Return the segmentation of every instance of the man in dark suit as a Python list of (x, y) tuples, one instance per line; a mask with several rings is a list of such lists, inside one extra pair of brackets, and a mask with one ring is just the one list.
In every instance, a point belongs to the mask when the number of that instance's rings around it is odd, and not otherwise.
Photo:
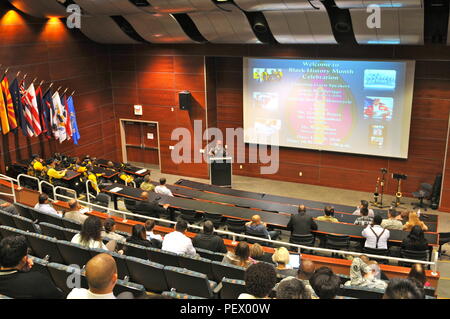
[(291, 234), (302, 235), (306, 235), (311, 234), (311, 230), (317, 230), (317, 225), (310, 215), (306, 215), (306, 207), (303, 205), (299, 205), (298, 214), (292, 215), (289, 222), (287, 226), (288, 229), (291, 230)]
[(157, 201), (152, 201), (154, 202), (149, 201), (149, 196), (148, 192), (142, 192), (141, 195), (141, 199), (143, 200), (136, 201), (136, 204), (134, 210), (141, 214), (157, 218), (159, 218), (161, 214), (165, 213), (167, 209), (169, 206), (169, 204), (166, 204), (162, 206), (164, 207), (160, 207)]
[(198, 234), (192, 241), (194, 247), (205, 249), (215, 252), (222, 253), (227, 253), (227, 250), (225, 246), (222, 238), (218, 236), (213, 234), (214, 228), (213, 224), (210, 220), (206, 220), (203, 226), (203, 233)]

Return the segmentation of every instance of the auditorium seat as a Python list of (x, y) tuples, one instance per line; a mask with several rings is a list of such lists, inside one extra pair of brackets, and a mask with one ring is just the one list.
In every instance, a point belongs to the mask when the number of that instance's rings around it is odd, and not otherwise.
[[(429, 261), (429, 254), (428, 250), (420, 251), (414, 251), (401, 249), (401, 256), (402, 258), (418, 260), (425, 261)], [(404, 262), (399, 262), (399, 265), (406, 267), (411, 267), (412, 263)], [(428, 268), (430, 267), (428, 266), (424, 266)]]
[(33, 209), (24, 205), (18, 204), (20, 203), (15, 203), (14, 205), (20, 216), (30, 219), (34, 221), (37, 219), (37, 215), (35, 214)]
[[(350, 236), (340, 235), (326, 234), (325, 241), (325, 248), (336, 250), (349, 250), (350, 242)], [(335, 256), (338, 254), (334, 253), (331, 255)]]
[(196, 256), (194, 257), (186, 255), (179, 255), (178, 257), (178, 261), (179, 267), (184, 268), (201, 273), (206, 274), (209, 279), (210, 280), (214, 280), (214, 275), (212, 271), (211, 260)]
[[(250, 236), (256, 237), (264, 239), (268, 239), (268, 236), (263, 235), (258, 232), (255, 232), (247, 228), (245, 228), (245, 235)], [(246, 238), (246, 241), (251, 244), (257, 243), (264, 246), (272, 247), (272, 245), (270, 243), (254, 239), (248, 238)]]
[(164, 291), (161, 295), (165, 297), (173, 298), (174, 299), (206, 299), (208, 298), (197, 297), (199, 296), (194, 296), (182, 293), (179, 293), (175, 291)]
[(443, 232), (439, 233), (439, 248), (438, 252), (439, 256), (441, 256), (442, 246), (447, 243), (450, 242), (450, 232)]
[(35, 213), (38, 223), (44, 222), (56, 225), (61, 227), (65, 227), (64, 223), (63, 222), (63, 218), (55, 215), (42, 212), (38, 211), (33, 209), (33, 210)]
[[(104, 208), (109, 208), (111, 202), (111, 198), (108, 194), (104, 193), (99, 193), (95, 198), (95, 199), (90, 202), (92, 203), (101, 206), (106, 207)], [(109, 210), (105, 209), (104, 209), (97, 207), (92, 208), (96, 211), (97, 211), (105, 213)]]
[(58, 248), (57, 243), (58, 241), (55, 239), (44, 235), (31, 233), (26, 233), (25, 236), (29, 245), (35, 256), (45, 259), (51, 262), (64, 263), (64, 260)]
[(372, 288), (355, 286), (348, 286), (342, 285), (338, 294), (338, 295), (347, 297), (351, 297), (359, 299), (382, 299), (385, 290), (383, 289)]
[(208, 259), (212, 261), (217, 261), (221, 262), (223, 259), (225, 255), (221, 253), (217, 253), (212, 251), (200, 248), (195, 247), (197, 253), (203, 258)]
[(42, 234), (56, 239), (59, 240), (67, 240), (67, 239), (64, 232), (64, 228), (51, 224), (43, 222), (39, 224), (41, 231)]
[[(388, 256), (389, 256), (389, 250), (387, 249), (377, 249), (373, 248), (363, 247), (363, 253), (375, 255)], [(388, 264), (389, 262), (389, 260), (376, 258), (371, 257), (370, 259), (372, 260), (376, 260), (379, 263)]]
[(130, 276), (126, 261), (126, 256), (118, 253), (107, 250), (106, 250), (99, 248), (92, 248), (89, 250), (93, 258), (96, 255), (101, 253), (105, 253), (111, 255), (115, 260), (117, 266), (118, 274), (118, 278), (121, 279), (125, 279), (125, 278)]
[(128, 256), (126, 258), (127, 267), (129, 271), (131, 281), (136, 282), (143, 285), (147, 291), (157, 292), (161, 292), (171, 290), (167, 283), (164, 271), (164, 266), (160, 264), (137, 258)]
[(234, 279), (244, 280), (246, 268), (229, 264), (221, 263), (223, 262), (212, 261), (211, 263), (212, 269), (214, 276), (214, 278), (216, 282), (220, 282), (221, 281), (223, 277)]
[(16, 227), (17, 228), (22, 230), (25, 231), (36, 233), (40, 233), (39, 228), (33, 221), (25, 217), (12, 215), (12, 217), (15, 223)]
[(64, 240), (71, 241), (75, 235), (79, 233), (79, 231), (73, 229), (67, 228), (63, 228), (63, 231), (65, 238)]
[(222, 287), (220, 291), (220, 298), (223, 299), (237, 299), (241, 293), (245, 293), (246, 292), (245, 285), (245, 281), (241, 280), (225, 278), (223, 278), (221, 282)]
[(148, 255), (146, 250), (149, 248), (142, 246), (130, 243), (123, 243), (124, 247), (124, 253), (125, 255), (135, 257), (140, 259), (147, 260), (148, 259)]
[[(79, 268), (69, 266), (58, 263), (54, 263), (52, 262), (47, 265), (49, 271), (52, 277), (53, 282), (58, 288), (62, 290), (65, 295), (67, 296), (75, 286), (79, 286), (76, 288), (83, 288), (88, 289), (88, 285), (86, 277), (82, 276)], [(75, 276), (71, 276), (71, 275), (75, 274)], [(71, 277), (69, 280), (70, 275)]]
[(50, 280), (52, 280), (52, 278), (47, 266), (48, 266), (49, 262), (43, 259), (37, 257), (35, 256), (29, 255), (27, 256), (33, 260), (33, 266), (31, 269), (31, 271), (40, 273)]
[(200, 223), (203, 219), (203, 214), (201, 213), (196, 212), (195, 210), (191, 210), (183, 209), (179, 208), (181, 209), (176, 209), (180, 211), (180, 218), (184, 220), (189, 224), (196, 224)]
[(248, 221), (242, 220), (227, 218), (226, 222), (227, 230), (231, 232), (240, 233), (241, 233), (245, 232), (245, 223)]
[(178, 261), (178, 255), (175, 253), (154, 248), (148, 248), (146, 249), (147, 257), (148, 259), (153, 262), (159, 263), (165, 266), (172, 266), (177, 267), (179, 266)]
[(124, 202), (126, 209), (130, 211), (130, 212), (134, 210), (136, 205), (136, 201), (131, 199), (126, 199), (125, 197)]
[(58, 240), (57, 245), (60, 253), (64, 260), (64, 264), (69, 265), (76, 264), (81, 268), (86, 265), (86, 264), (92, 257), (89, 249), (79, 244), (73, 243), (66, 241)]
[(0, 224), (4, 226), (8, 226), (11, 227), (16, 228), (16, 225), (12, 216), (14, 216), (13, 215), (9, 213), (2, 210), (0, 210)]
[(211, 213), (205, 212), (204, 214), (204, 218), (205, 220), (209, 220), (213, 223), (214, 227), (215, 228), (217, 229), (221, 227), (225, 226), (225, 225), (227, 218), (220, 214)]
[(175, 291), (192, 295), (207, 298), (212, 298), (216, 296), (214, 290), (217, 286), (217, 283), (209, 280), (208, 281), (208, 277), (204, 274), (178, 267), (166, 266), (164, 270), (168, 284), (171, 289), (175, 289)]
[(118, 279), (115, 286), (113, 290), (113, 293), (116, 297), (120, 294), (124, 292), (128, 292), (132, 293), (135, 298), (138, 298), (146, 294), (146, 291), (144, 286), (140, 284), (131, 282), (129, 282), (125, 280)]
[(71, 229), (75, 230), (80, 231), (82, 227), (82, 224), (76, 221), (65, 218), (62, 218), (63, 225), (62, 227)]

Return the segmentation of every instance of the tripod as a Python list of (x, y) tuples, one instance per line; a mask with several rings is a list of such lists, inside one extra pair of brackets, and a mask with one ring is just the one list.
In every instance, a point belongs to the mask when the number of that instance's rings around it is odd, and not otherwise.
[[(372, 205), (381, 209), (390, 207), (389, 205), (387, 206), (383, 206), (384, 184), (385, 186), (385, 174), (387, 173), (387, 169), (383, 168), (381, 170), (382, 175), (381, 180), (378, 176), (377, 180), (376, 187), (374, 194), (374, 201), (371, 202)], [(379, 187), (380, 188), (380, 192), (378, 192)], [(378, 198), (380, 199), (378, 202)]]

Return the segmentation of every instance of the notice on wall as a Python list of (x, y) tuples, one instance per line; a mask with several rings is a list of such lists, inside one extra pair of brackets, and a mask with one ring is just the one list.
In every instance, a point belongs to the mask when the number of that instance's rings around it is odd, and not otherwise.
[(147, 133), (147, 139), (152, 140), (154, 139), (154, 134), (152, 133)]

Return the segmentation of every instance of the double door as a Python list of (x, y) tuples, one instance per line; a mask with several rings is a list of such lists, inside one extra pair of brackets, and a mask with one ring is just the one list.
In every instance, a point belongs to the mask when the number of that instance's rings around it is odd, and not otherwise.
[(153, 122), (123, 121), (124, 136), (126, 153), (126, 161), (153, 165), (159, 165), (159, 153), (158, 130), (158, 124)]

